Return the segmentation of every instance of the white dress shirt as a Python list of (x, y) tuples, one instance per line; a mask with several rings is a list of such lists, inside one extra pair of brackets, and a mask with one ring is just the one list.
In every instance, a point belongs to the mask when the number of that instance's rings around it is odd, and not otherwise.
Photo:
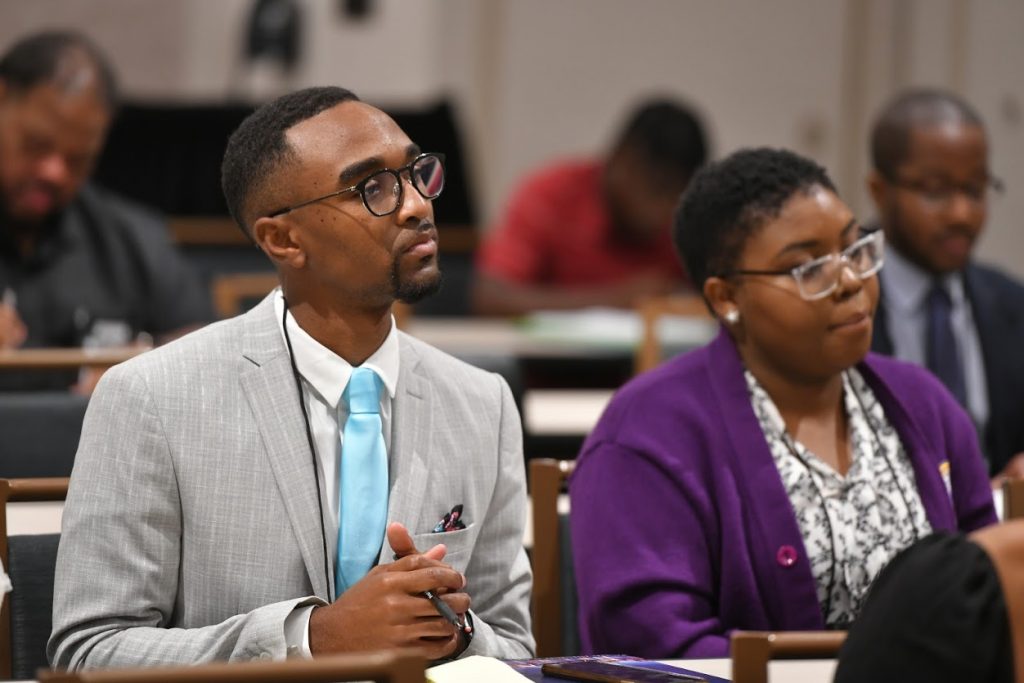
[[(328, 565), (332, 571), (336, 560), (339, 519), (339, 475), (344, 425), (348, 415), (348, 407), (341, 399), (354, 367), (306, 333), (289, 313), (287, 319), (287, 331), (290, 338), (296, 366), (301, 378), (302, 392), (312, 432), (320, 481), (320, 495), (324, 505), (326, 541), (329, 559)], [(385, 389), (380, 398), (382, 429), (386, 448), (390, 453), (392, 409), (399, 375), (400, 357), (397, 329), (393, 317), (391, 328), (383, 343), (360, 367), (372, 368), (380, 377)], [(303, 654), (309, 657), (308, 624), (313, 606), (297, 608), (285, 621), (285, 634), (289, 655)], [(274, 300), (276, 316), (280, 324), (284, 315), (285, 304), (282, 292), (278, 288)], [(295, 391), (290, 385), (282, 390)]]

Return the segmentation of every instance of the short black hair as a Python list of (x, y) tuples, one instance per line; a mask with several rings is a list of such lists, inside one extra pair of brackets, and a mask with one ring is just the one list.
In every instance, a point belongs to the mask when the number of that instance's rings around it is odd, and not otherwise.
[(788, 200), (798, 193), (806, 193), (818, 185), (835, 193), (835, 187), (824, 168), (811, 160), (784, 149), (756, 148), (737, 151), (720, 161), (711, 163), (698, 172), (689, 185), (676, 212), (673, 229), (674, 244), (695, 286), (700, 290), (708, 277), (721, 275), (733, 269), (747, 239), (768, 220), (777, 217)]
[(699, 117), (694, 111), (682, 103), (667, 99), (652, 99), (645, 102), (630, 115), (618, 138), (615, 150), (628, 148), (637, 151), (655, 169), (669, 172), (687, 181), (706, 161), (708, 156), (708, 144), (705, 132)]
[(117, 109), (119, 97), (117, 82), (113, 69), (105, 56), (91, 40), (82, 34), (71, 31), (47, 31), (28, 36), (15, 43), (0, 58), (0, 79), (11, 92), (24, 93), (39, 85), (52, 84), (62, 91), (72, 91), (81, 87), (83, 69), (90, 69), (96, 74), (98, 93), (111, 114)]
[(906, 161), (911, 133), (915, 128), (923, 128), (950, 123), (974, 126), (984, 129), (984, 125), (980, 116), (965, 100), (949, 92), (935, 89), (913, 89), (898, 95), (881, 110), (873, 125), (870, 142), (872, 163), (875, 169), (884, 177), (894, 179), (899, 166)]
[(283, 96), (257, 109), (244, 120), (229, 138), (221, 168), (221, 184), (230, 214), (246, 235), (252, 239), (248, 215), (252, 197), (278, 167), (291, 153), (285, 134), (289, 128), (343, 102), (360, 100), (355, 94), (341, 87), (328, 86), (307, 88)]

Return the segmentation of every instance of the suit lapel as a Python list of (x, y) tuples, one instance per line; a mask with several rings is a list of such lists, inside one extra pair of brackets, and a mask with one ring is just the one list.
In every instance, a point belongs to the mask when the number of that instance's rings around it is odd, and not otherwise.
[[(408, 528), (411, 534), (417, 533), (429, 473), (426, 461), (426, 454), (430, 439), (432, 418), (429, 410), (431, 387), (423, 373), (418, 352), (413, 348), (403, 333), (399, 337), (401, 358), (398, 384), (392, 410), (392, 434), (389, 458), (389, 499), (388, 522), (400, 522)], [(381, 563), (391, 561), (392, 550), (385, 541), (380, 558)]]
[(964, 271), (964, 285), (981, 347), (985, 380), (989, 402), (988, 419), (982, 444), (992, 472), (998, 472), (1006, 462), (1002, 459), (997, 460), (1003, 439), (1001, 434), (997, 435), (999, 416), (1006, 413), (1004, 406), (1013, 402), (1014, 398), (1006, 378), (1015, 376), (1015, 371), (1007, 360), (1017, 357), (1013, 345), (1019, 338), (1008, 328), (1006, 316), (1001, 314), (991, 289), (984, 286), (979, 272), (970, 263)]
[(311, 452), (299, 397), (289, 357), (277, 322), (273, 302), (274, 292), (247, 316), (243, 344), (243, 354), (253, 365), (241, 374), (241, 385), (255, 417), (266, 453), (315, 593), (330, 602), (330, 594), (324, 569), (324, 554), (322, 528)]

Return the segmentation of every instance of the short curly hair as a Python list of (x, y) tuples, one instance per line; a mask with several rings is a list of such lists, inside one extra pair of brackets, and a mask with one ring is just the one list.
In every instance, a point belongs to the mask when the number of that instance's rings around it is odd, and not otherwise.
[(695, 286), (700, 290), (707, 278), (725, 273), (733, 269), (747, 239), (768, 220), (778, 216), (786, 202), (796, 194), (820, 186), (835, 193), (835, 187), (824, 168), (813, 161), (784, 149), (757, 148), (740, 150), (720, 161), (709, 164), (697, 173), (683, 196), (675, 215), (673, 234), (675, 247)]
[(708, 141), (699, 115), (684, 103), (668, 99), (652, 99), (645, 102), (632, 113), (622, 129), (615, 149), (629, 148), (639, 153), (645, 163), (651, 170), (669, 174), (688, 180), (706, 162), (708, 154)]
[(221, 168), (221, 185), (230, 214), (245, 234), (252, 240), (250, 224), (253, 220), (253, 198), (264, 186), (273, 173), (292, 153), (286, 138), (286, 132), (295, 125), (343, 102), (360, 100), (356, 95), (347, 89), (332, 86), (307, 88), (283, 96), (259, 108), (247, 117), (231, 135), (227, 145)]

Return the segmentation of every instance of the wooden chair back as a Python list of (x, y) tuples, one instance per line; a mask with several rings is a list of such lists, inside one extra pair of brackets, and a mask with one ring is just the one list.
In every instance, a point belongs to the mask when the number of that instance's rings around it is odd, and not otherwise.
[(734, 631), (731, 638), (732, 683), (768, 683), (768, 662), (773, 659), (823, 659), (836, 657), (847, 635), (845, 631), (769, 632), (747, 631)]
[[(66, 498), (69, 479), (65, 477), (53, 478), (17, 479), (0, 479), (0, 551), (0, 558), (6, 571), (13, 574), (7, 526), (7, 506), (8, 502), (61, 501)], [(36, 650), (37, 643), (31, 642), (27, 634), (16, 634), (13, 627), (11, 603), (12, 593), (4, 594), (0, 615), (0, 680), (10, 680), (14, 675), (17, 668), (18, 677), (24, 677), (27, 672), (22, 670), (24, 661), (45, 662), (45, 639), (41, 645), (42, 652), (20, 651), (29, 647)], [(15, 575), (12, 580), (17, 599), (31, 601), (35, 598), (43, 598), (48, 589), (49, 603), (36, 610), (31, 602), (25, 604), (25, 610), (49, 624), (52, 601), (52, 583), (45, 587), (38, 587), (38, 591), (30, 591), (31, 586), (23, 585)], [(44, 627), (45, 634), (37, 634), (41, 638), (49, 637), (49, 629)], [(17, 642), (19, 651), (14, 650)]]
[(1003, 510), (1002, 520), (1005, 521), (1024, 517), (1024, 479), (1005, 479), (1002, 484), (1003, 498), (1002, 502)]
[(215, 276), (211, 284), (211, 292), (215, 311), (220, 318), (229, 318), (237, 315), (245, 311), (245, 302), (264, 297), (280, 283), (275, 272), (259, 272), (257, 273), (234, 273)]
[[(534, 579), (531, 606), (533, 629), (538, 657), (551, 657), (577, 653), (565, 651), (572, 648), (570, 641), (575, 640), (575, 634), (565, 632), (575, 629), (575, 587), (570, 570), (562, 559), (569, 556), (566, 551), (569, 541), (564, 532), (566, 514), (558, 512), (559, 495), (566, 490), (567, 481), (574, 468), (574, 461), (546, 459), (529, 460), (530, 486), (532, 509), (533, 533), (532, 564)], [(567, 608), (573, 612), (566, 615)]]
[(686, 294), (646, 298), (640, 301), (636, 307), (641, 320), (642, 328), (641, 340), (634, 357), (634, 369), (637, 374), (654, 368), (662, 362), (662, 345), (658, 332), (659, 323), (662, 318), (671, 316), (709, 319), (711, 317), (703, 298), (695, 294)]
[(76, 671), (40, 671), (39, 683), (295, 683), (342, 681), (373, 681), (381, 683), (423, 683), (425, 676), (425, 662), (421, 657), (399, 651), (382, 652), (325, 657), (307, 660), (299, 659), (275, 662), (217, 663), (192, 666), (186, 666)]

